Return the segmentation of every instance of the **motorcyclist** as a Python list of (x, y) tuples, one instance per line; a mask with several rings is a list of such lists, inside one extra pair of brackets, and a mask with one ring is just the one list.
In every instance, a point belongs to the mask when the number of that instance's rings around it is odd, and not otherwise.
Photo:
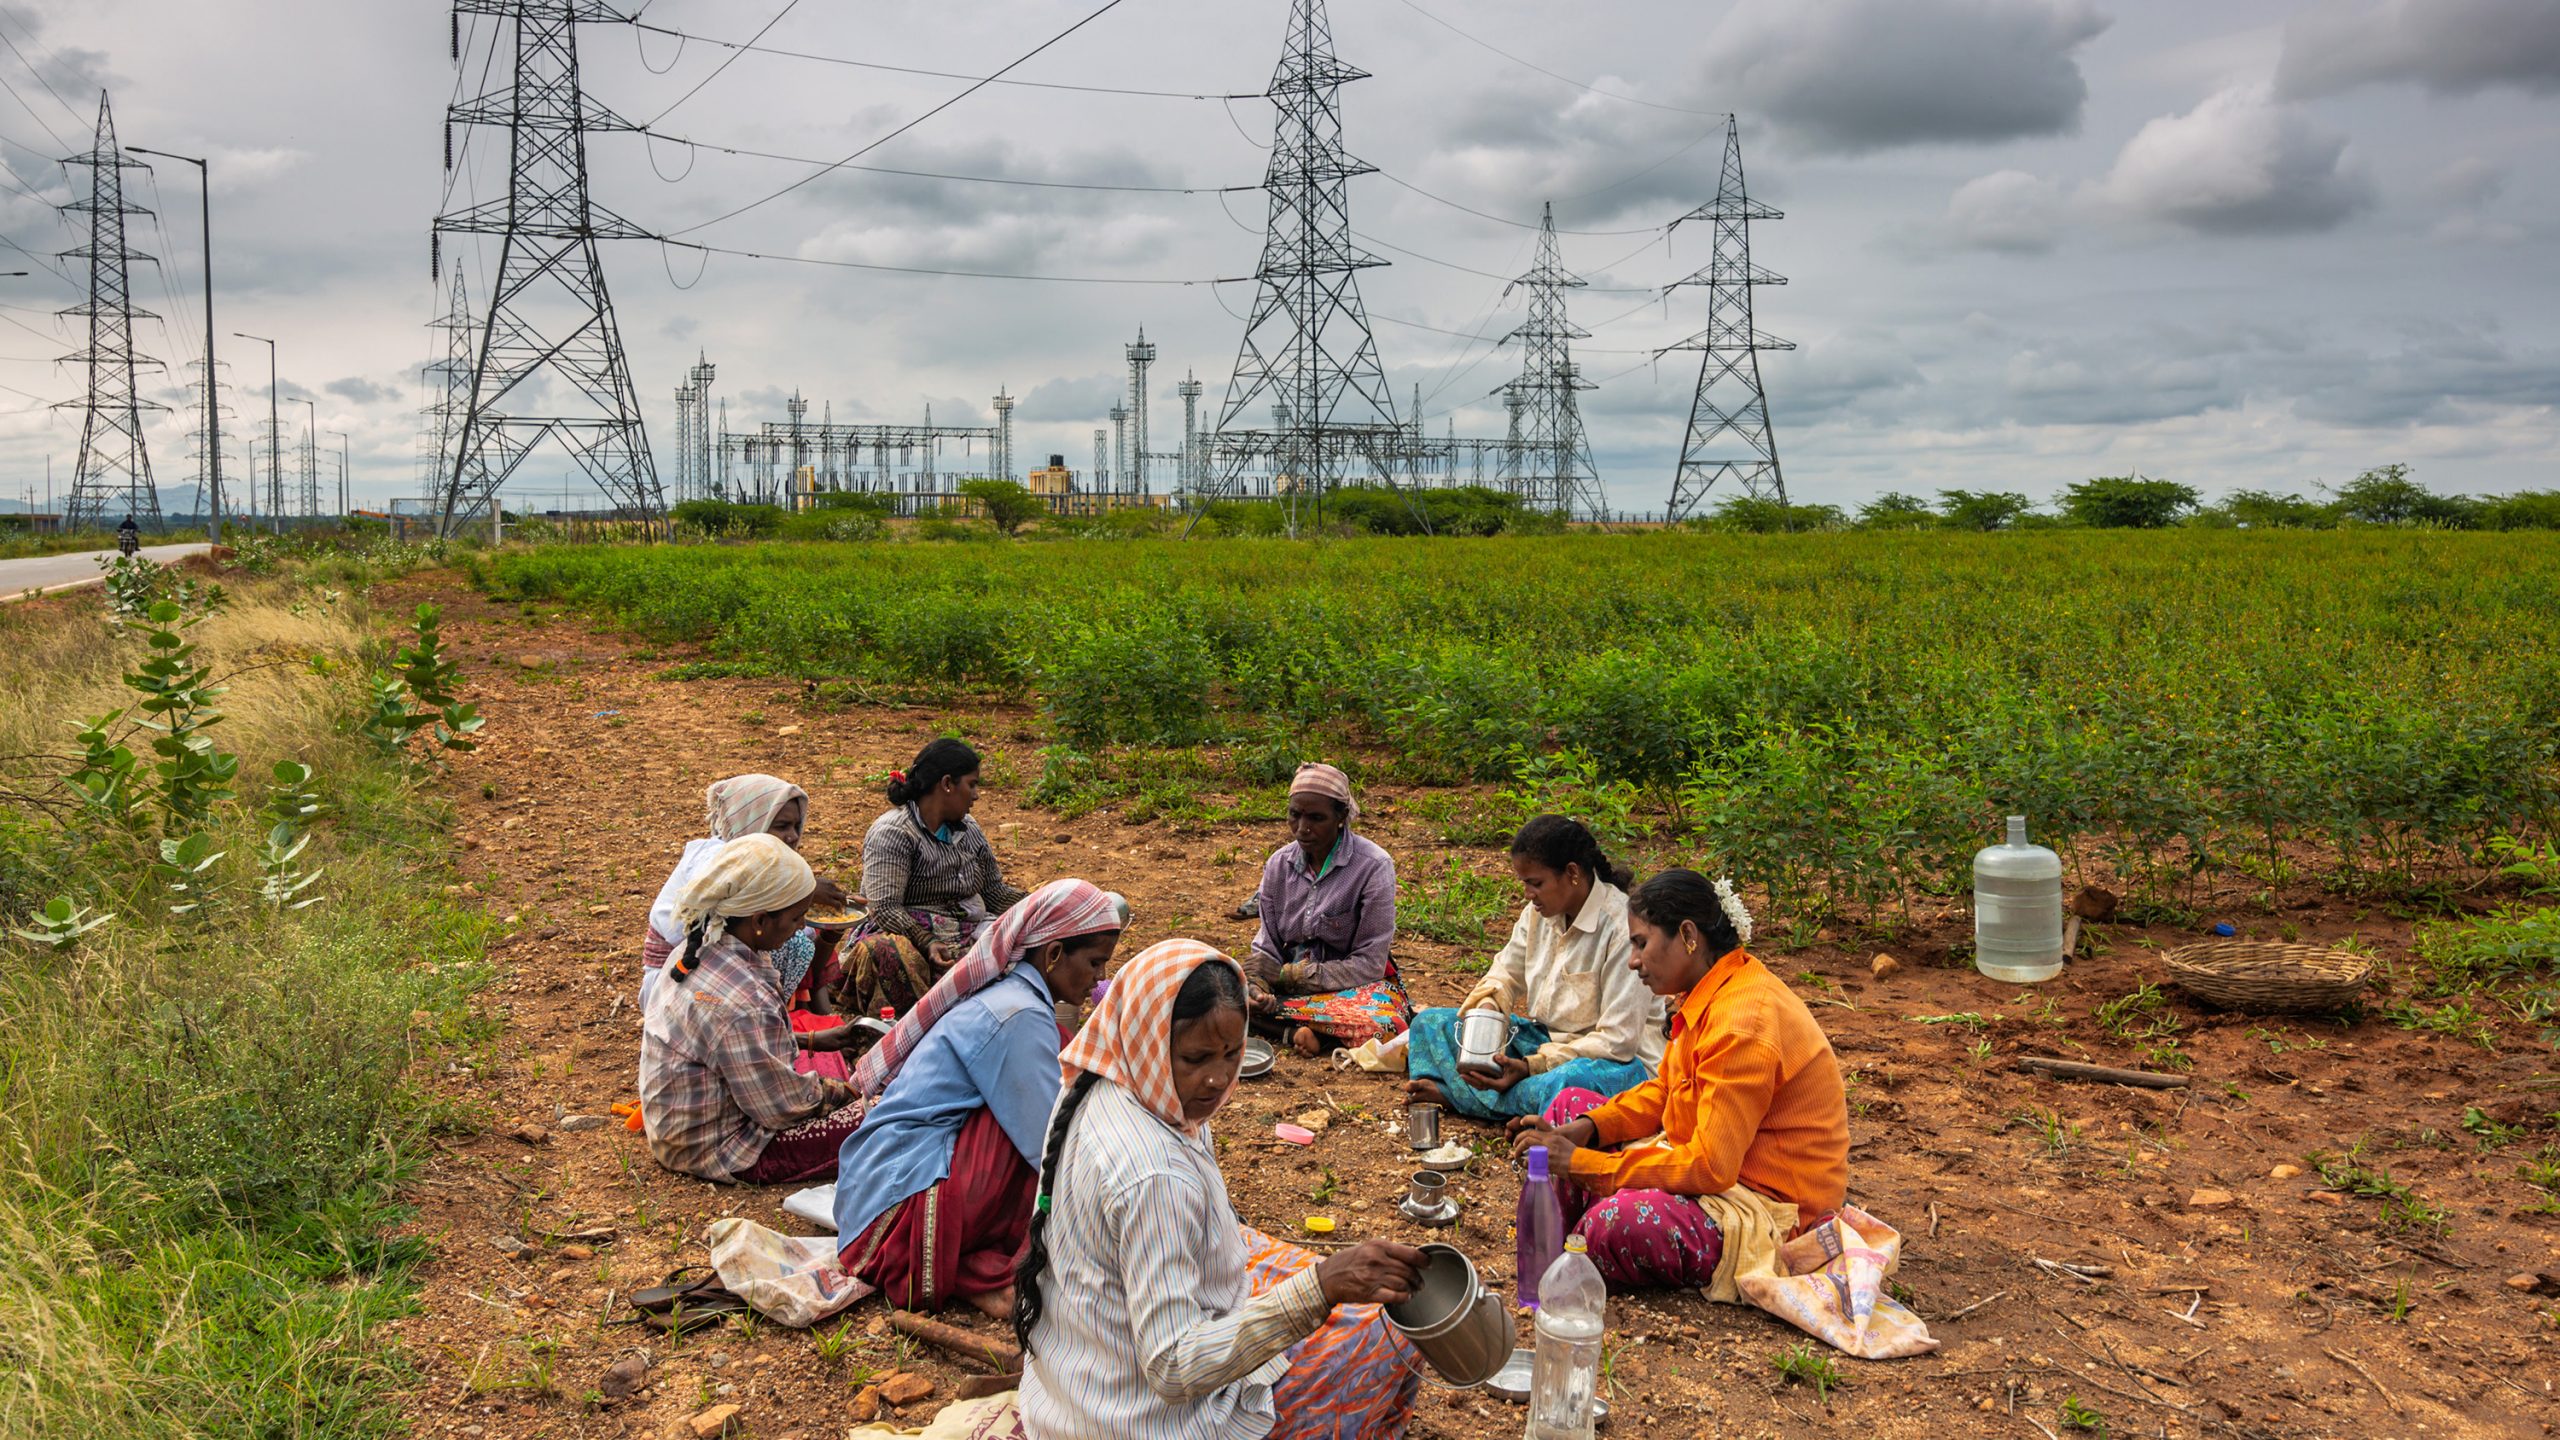
[(129, 512), (117, 528), (117, 545), (121, 554), (129, 557), (135, 555), (139, 549), (139, 531), (135, 518)]

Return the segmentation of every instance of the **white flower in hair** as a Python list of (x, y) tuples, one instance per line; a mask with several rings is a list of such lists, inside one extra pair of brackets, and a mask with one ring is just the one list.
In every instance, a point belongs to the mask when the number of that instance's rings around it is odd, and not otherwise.
[(1753, 919), (1729, 877), (1720, 877), (1714, 883), (1714, 890), (1724, 914), (1733, 926), (1741, 943), (1748, 946), (1753, 937)]

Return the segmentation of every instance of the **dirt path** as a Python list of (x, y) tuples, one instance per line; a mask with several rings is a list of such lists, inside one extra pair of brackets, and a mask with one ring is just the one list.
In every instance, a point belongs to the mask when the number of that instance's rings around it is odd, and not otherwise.
[[(1879, 981), (1866, 946), (1824, 944), (1767, 957), (1816, 1003), (1853, 1081), (1852, 1198), (1905, 1232), (1902, 1283), (1944, 1344), (1934, 1356), (1882, 1364), (1841, 1361), (1847, 1384), (1823, 1401), (1772, 1368), (1799, 1337), (1769, 1317), (1684, 1296), (1611, 1297), (1614, 1434), (1933, 1436), (2061, 1431), (2066, 1396), (2124, 1436), (2543, 1435), (2558, 1420), (2555, 1304), (2505, 1283), (2520, 1272), (2560, 1272), (2560, 1224), (2515, 1172), (2552, 1135), (2553, 1057), (2526, 1026), (2508, 1025), (2496, 1052), (2371, 1021), (2349, 1029), (2175, 1009), (2197, 1078), (2183, 1093), (2056, 1085), (2013, 1070), (2021, 1052), (2136, 1063), (2090, 1014), (2161, 972), (2156, 952), (2188, 936), (2110, 926), (2106, 952), (2023, 1002), (2014, 990), (1929, 963), (1962, 928), (1954, 914), (1893, 946), (1904, 968)], [(841, 1435), (861, 1380), (900, 1367), (935, 1380), (935, 1397), (904, 1414), (919, 1425), (965, 1373), (880, 1331), (877, 1303), (853, 1311), (852, 1345), (830, 1360), (810, 1335), (769, 1326), (646, 1343), (656, 1366), (639, 1396), (601, 1400), (602, 1373), (644, 1336), (601, 1322), (617, 1297), (703, 1255), (702, 1225), (730, 1213), (806, 1233), (777, 1209), (784, 1192), (716, 1187), (660, 1172), (622, 1126), (561, 1128), (629, 1096), (638, 1038), (630, 997), (645, 909), (684, 841), (699, 834), (702, 786), (745, 769), (788, 775), (811, 791), (810, 859), (850, 881), (882, 773), (948, 727), (988, 753), (990, 792), (977, 811), (1013, 877), (1027, 883), (1075, 872), (1130, 893), (1137, 915), (1121, 954), (1178, 931), (1241, 949), (1249, 924), (1223, 918), (1279, 835), (1256, 826), (1174, 834), (1099, 813), (1066, 822), (1022, 803), (1041, 738), (1029, 712), (806, 708), (783, 681), (659, 679), (672, 658), (559, 617), (536, 621), (435, 582), (415, 584), (440, 598), (492, 740), (450, 775), (471, 887), (514, 926), (483, 1002), (492, 1038), (443, 1083), (486, 1128), (442, 1143), (416, 1193), (419, 1230), (439, 1241), (419, 1314), (398, 1327), (421, 1370), (411, 1408), (418, 1435), (652, 1437), (711, 1405), (736, 1403), (745, 1432), (767, 1440)], [(1410, 1165), (1394, 1134), (1398, 1084), (1285, 1056), (1273, 1078), (1250, 1085), (1219, 1123), (1238, 1206), (1273, 1234), (1327, 1212), (1349, 1233), (1424, 1234), (1393, 1211)], [(2365, 1157), (2447, 1212), (2448, 1235), (2385, 1229), (2375, 1200), (2325, 1191), (2304, 1157), (2362, 1139)], [(1506, 1226), (1517, 1184), (1507, 1164), (1484, 1160), (1451, 1186), (1469, 1210), (1454, 1234), (1496, 1285), (1511, 1283)], [(1500, 856), (1448, 847), (1389, 787), (1367, 796), (1368, 830), (1413, 872), (1451, 853), (1492, 874)], [(1429, 1438), (1516, 1435), (1520, 1410), (1432, 1385), (1412, 1433)], [(1462, 950), (1420, 941), (1398, 946), (1418, 1005), (1453, 1002)], [(2355, 932), (2397, 955), (2407, 926), (2381, 916), (2299, 907), (2285, 917), (2314, 938)], [(1336, 1121), (1309, 1150), (1269, 1140), (1273, 1121), (1330, 1104)], [(2470, 1106), (2536, 1131), (2485, 1154), (2461, 1125)], [(2095, 1284), (2038, 1270), (2035, 1258), (2107, 1269)], [(1911, 1021), (1973, 1012), (1983, 1023)]]

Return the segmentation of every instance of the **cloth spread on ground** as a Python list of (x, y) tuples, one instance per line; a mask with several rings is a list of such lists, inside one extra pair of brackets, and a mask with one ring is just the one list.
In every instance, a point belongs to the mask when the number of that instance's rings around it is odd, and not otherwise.
[(1112, 896), (1081, 879), (1061, 879), (1039, 887), (977, 934), (967, 955), (937, 982), (856, 1067), (856, 1087), (865, 1095), (878, 1095), (941, 1018), (965, 998), (997, 980), (1026, 955), (1050, 943), (1121, 928), (1121, 909)]
[[(1600, 1144), (1578, 1149), (1569, 1163), (1571, 1177), (1593, 1191), (1654, 1188), (1687, 1195), (1717, 1195), (1739, 1183), (1793, 1203), (1805, 1214), (1828, 1214), (1845, 1200), (1848, 1141), (1845, 1089), (1829, 1042), (1799, 997), (1746, 951), (1737, 948), (1719, 960), (1689, 992), (1676, 1011), (1661, 1073), (1589, 1112)], [(1654, 1136), (1663, 1142), (1613, 1151), (1607, 1148)]]
[[(1651, 1073), (1642, 1062), (1579, 1057), (1541, 1072), (1531, 1073), (1502, 1091), (1475, 1084), (1458, 1069), (1458, 1009), (1435, 1007), (1413, 1015), (1407, 1073), (1436, 1082), (1452, 1111), (1467, 1118), (1488, 1121), (1542, 1113), (1557, 1096), (1569, 1089), (1583, 1089), (1612, 1096), (1644, 1081)], [(1527, 1062), (1550, 1044), (1550, 1032), (1536, 1022), (1514, 1015), (1512, 1037), (1504, 1053)]]
[(874, 1287), (847, 1273), (830, 1239), (788, 1236), (744, 1218), (730, 1217), (714, 1221), (706, 1230), (711, 1262), (723, 1285), (759, 1313), (782, 1324), (803, 1328), (819, 1323), (874, 1292)]
[(1605, 880), (1596, 882), (1570, 920), (1544, 915), (1533, 905), (1523, 906), (1506, 942), (1457, 1009), (1493, 1008), (1535, 1020), (1549, 1037), (1524, 1058), (1536, 1074), (1579, 1059), (1641, 1063), (1648, 1076), (1659, 1069), (1663, 1053), (1663, 1004), (1632, 970), (1626, 894)]
[(999, 1395), (947, 1405), (923, 1428), (906, 1428), (887, 1422), (874, 1422), (855, 1426), (845, 1433), (848, 1440), (871, 1440), (875, 1437), (919, 1437), (923, 1440), (1027, 1440), (1020, 1419), (1017, 1392), (1008, 1391)]

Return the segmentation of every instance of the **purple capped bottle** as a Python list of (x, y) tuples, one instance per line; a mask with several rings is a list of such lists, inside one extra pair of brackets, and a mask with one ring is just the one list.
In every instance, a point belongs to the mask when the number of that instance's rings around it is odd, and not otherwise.
[(1532, 1146), (1527, 1152), (1527, 1172), (1515, 1213), (1518, 1304), (1534, 1310), (1538, 1305), (1538, 1283), (1563, 1249), (1563, 1219), (1561, 1202), (1550, 1174), (1548, 1152), (1545, 1146)]

